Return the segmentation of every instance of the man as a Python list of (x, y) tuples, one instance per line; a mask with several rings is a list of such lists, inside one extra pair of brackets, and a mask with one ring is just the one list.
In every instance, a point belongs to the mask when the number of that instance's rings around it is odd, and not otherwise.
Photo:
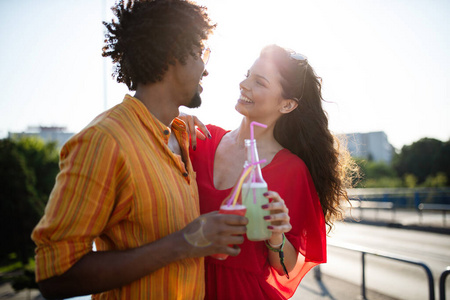
[[(43, 218), (31, 235), (36, 244), (36, 277), (42, 293), (47, 298), (61, 298), (94, 293), (93, 299), (203, 299), (204, 293), (203, 257), (216, 253), (224, 253), (235, 256), (240, 248), (227, 246), (242, 243), (247, 219), (238, 216), (211, 214), (199, 216), (198, 193), (193, 170), (188, 154), (188, 135), (183, 122), (177, 118), (179, 106), (195, 107), (200, 105), (201, 79), (205, 72), (204, 41), (214, 28), (206, 14), (206, 9), (182, 0), (154, 0), (124, 4), (123, 0), (113, 8), (118, 22), (104, 23), (108, 30), (103, 56), (110, 56), (116, 64), (115, 77), (137, 93), (133, 97), (126, 95), (123, 102), (100, 115), (64, 145), (60, 159), (60, 169)], [(94, 240), (98, 251), (91, 251)]]

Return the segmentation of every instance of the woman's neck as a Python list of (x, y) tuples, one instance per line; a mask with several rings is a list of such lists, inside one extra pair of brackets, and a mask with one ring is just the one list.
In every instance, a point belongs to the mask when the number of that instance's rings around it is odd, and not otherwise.
[[(264, 149), (267, 151), (273, 150), (274, 151), (278, 151), (282, 148), (279, 144), (275, 139), (273, 133), (275, 124), (266, 124), (267, 128), (260, 127), (255, 125), (253, 127), (253, 131), (254, 137), (257, 141), (258, 148)], [(244, 148), (245, 143), (245, 139), (251, 139), (251, 134), (250, 125), (252, 121), (244, 117), (239, 127), (231, 132), (230, 134), (236, 144), (240, 147)]]

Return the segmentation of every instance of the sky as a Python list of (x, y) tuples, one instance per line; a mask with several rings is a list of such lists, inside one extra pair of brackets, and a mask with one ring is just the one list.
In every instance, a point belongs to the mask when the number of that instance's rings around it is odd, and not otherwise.
[[(256, 0), (198, 0), (197, 3), (207, 6), (210, 17), (218, 26), (208, 43), (212, 51), (207, 68), (209, 75), (203, 79), (203, 105), (197, 109), (182, 108), (182, 111), (196, 115), (206, 124), (212, 123), (231, 130), (240, 124), (241, 117), (234, 109), (239, 93), (239, 84), (265, 45), (274, 44), (289, 48), (306, 55), (311, 66), (323, 80), (324, 109), (328, 112), (330, 130), (335, 134), (363, 132), (384, 131), (390, 143), (397, 149), (426, 137), (447, 141), (450, 135), (450, 0), (280, 0), (276, 1)], [(79, 131), (101, 112), (121, 102), (128, 91), (125, 85), (117, 83), (111, 76), (113, 69), (111, 59), (100, 56), (104, 38), (103, 20), (110, 21), (113, 17), (110, 9), (115, 0), (16, 0), (12, 1), (0, 1), (0, 138), (6, 137), (9, 132), (25, 132), (29, 126), (64, 126), (71, 132)]]

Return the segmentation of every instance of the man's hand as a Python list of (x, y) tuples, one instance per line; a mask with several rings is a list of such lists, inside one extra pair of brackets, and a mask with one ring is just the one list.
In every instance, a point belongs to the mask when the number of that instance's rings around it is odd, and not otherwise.
[(240, 253), (240, 248), (236, 247), (230, 247), (230, 245), (238, 245), (244, 242), (243, 234), (246, 234), (246, 226), (248, 222), (247, 218), (241, 216), (220, 214), (217, 212), (212, 212), (201, 216), (186, 226), (183, 230), (183, 235), (186, 241), (190, 246), (187, 255), (195, 257), (200, 257), (220, 253), (236, 256)]

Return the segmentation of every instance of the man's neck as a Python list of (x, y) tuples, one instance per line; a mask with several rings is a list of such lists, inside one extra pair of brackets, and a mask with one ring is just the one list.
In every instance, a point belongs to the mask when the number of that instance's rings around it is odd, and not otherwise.
[(169, 127), (175, 117), (177, 117), (179, 113), (178, 108), (178, 104), (174, 100), (174, 96), (171, 92), (170, 88), (168, 88), (168, 85), (163, 82), (159, 82), (146, 85), (139, 85), (134, 96), (136, 98), (141, 101), (154, 116), (160, 121), (164, 124)]

